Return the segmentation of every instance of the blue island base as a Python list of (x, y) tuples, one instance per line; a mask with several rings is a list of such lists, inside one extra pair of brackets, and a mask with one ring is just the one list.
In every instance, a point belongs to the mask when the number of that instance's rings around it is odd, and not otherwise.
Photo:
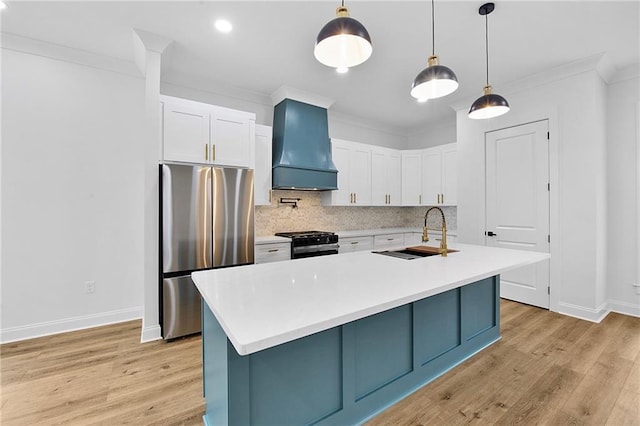
[(483, 280), (293, 341), (245, 356), (238, 355), (207, 305), (203, 305), (203, 368), (206, 405), (205, 425), (346, 425), (362, 423), (431, 381), (499, 339), (499, 275)]

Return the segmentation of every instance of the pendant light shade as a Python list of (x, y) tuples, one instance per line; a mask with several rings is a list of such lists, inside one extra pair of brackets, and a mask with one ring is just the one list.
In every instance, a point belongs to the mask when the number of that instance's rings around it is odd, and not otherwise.
[(348, 8), (344, 6), (344, 1), (342, 6), (337, 8), (336, 13), (337, 17), (326, 24), (321, 30), (317, 37), (314, 51), (314, 55), (318, 61), (325, 65), (336, 68), (344, 69), (358, 65), (366, 61), (371, 55), (373, 50), (370, 37), (365, 27), (357, 20), (349, 17)]
[(506, 99), (498, 94), (492, 94), (492, 86), (485, 86), (483, 90), (484, 94), (471, 105), (468, 116), (472, 119), (488, 119), (502, 115), (509, 111), (510, 107)]
[(491, 13), (495, 7), (494, 3), (485, 3), (479, 9), (479, 14), (485, 17), (485, 36), (486, 58), (486, 84), (483, 89), (483, 95), (475, 101), (471, 106), (468, 115), (469, 119), (487, 119), (500, 116), (508, 112), (510, 108), (506, 99), (500, 95), (492, 93), (492, 88), (489, 84), (488, 43), (488, 19), (487, 15)]
[(449, 68), (439, 64), (438, 56), (435, 53), (435, 29), (434, 6), (434, 0), (431, 1), (432, 15), (432, 55), (428, 59), (428, 66), (417, 75), (414, 80), (412, 85), (411, 94), (414, 98), (421, 100), (433, 99), (445, 96), (455, 91), (459, 86), (455, 73)]
[(455, 91), (459, 86), (456, 75), (450, 68), (438, 64), (438, 56), (431, 56), (428, 60), (428, 67), (421, 71), (416, 77), (413, 82), (411, 92), (411, 96), (417, 99), (433, 99), (445, 96)]

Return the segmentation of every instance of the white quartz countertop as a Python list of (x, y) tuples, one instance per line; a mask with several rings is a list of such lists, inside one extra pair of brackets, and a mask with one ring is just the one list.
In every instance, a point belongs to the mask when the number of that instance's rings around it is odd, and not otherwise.
[(366, 251), (196, 272), (191, 275), (204, 300), (215, 316), (238, 353), (246, 355), (415, 301), (529, 264), (548, 259), (550, 254), (459, 244), (452, 247), (461, 250), (446, 257), (436, 256), (407, 260), (376, 254)]
[[(414, 228), (385, 228), (373, 229), (359, 230), (337, 231), (336, 233), (342, 238), (357, 237), (366, 236), (381, 235), (401, 233), (422, 233), (422, 227), (416, 227)], [(457, 235), (457, 231), (454, 229), (447, 229), (448, 235)], [(442, 232), (437, 229), (433, 229), (429, 228), (429, 233), (433, 232), (438, 234)]]

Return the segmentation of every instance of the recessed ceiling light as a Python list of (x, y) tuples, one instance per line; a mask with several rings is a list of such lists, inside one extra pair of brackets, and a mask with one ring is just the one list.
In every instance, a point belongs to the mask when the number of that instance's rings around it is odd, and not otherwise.
[(7, 7), (7, 5), (2, 1), (0, 1), (0, 10), (6, 9)]
[(231, 32), (233, 28), (231, 23), (227, 20), (223, 19), (217, 19), (214, 24), (216, 29), (219, 31), (223, 33), (227, 33)]
[(347, 67), (340, 67), (336, 68), (336, 71), (341, 74), (347, 73), (349, 70), (349, 68)]

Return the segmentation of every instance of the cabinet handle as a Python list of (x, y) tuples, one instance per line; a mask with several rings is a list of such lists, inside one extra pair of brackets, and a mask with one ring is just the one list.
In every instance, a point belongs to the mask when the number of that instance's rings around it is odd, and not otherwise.
[(357, 241), (355, 241), (350, 243), (353, 245), (360, 243)]
[(215, 161), (216, 159), (216, 147), (214, 143), (212, 146), (212, 161)]
[(278, 249), (270, 249), (267, 251), (271, 253), (273, 252), (277, 252), (280, 250)]
[(357, 204), (357, 193), (354, 193), (354, 203)]
[(270, 189), (269, 192), (269, 202), (271, 205), (272, 199), (272, 189)]
[(422, 195), (419, 195), (419, 204), (422, 204)]
[(208, 144), (205, 144), (205, 160), (208, 160)]
[(441, 203), (444, 204), (444, 194), (441, 194)]

